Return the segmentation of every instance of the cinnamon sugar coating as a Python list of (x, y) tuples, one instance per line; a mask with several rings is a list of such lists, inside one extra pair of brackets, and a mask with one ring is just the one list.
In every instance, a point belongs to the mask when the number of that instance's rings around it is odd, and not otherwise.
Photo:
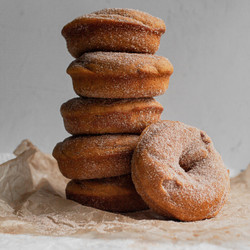
[(168, 121), (162, 121), (151, 125), (145, 129), (141, 135), (138, 143), (133, 155), (132, 164), (132, 178), (137, 191), (148, 205), (151, 208), (160, 214), (169, 218), (173, 218), (184, 221), (193, 221), (211, 218), (216, 216), (227, 200), (230, 188), (229, 174), (219, 154), (215, 149), (211, 140), (206, 133), (198, 129), (184, 124), (180, 122)]
[(73, 82), (73, 86), (76, 93), (81, 96), (99, 98), (134, 98), (151, 97), (161, 95), (165, 92), (168, 87), (170, 77), (173, 72), (173, 67), (169, 60), (161, 56), (144, 54), (113, 52), (92, 52), (84, 54), (69, 65), (67, 72), (71, 77)]
[(66, 177), (70, 179), (91, 179), (112, 177), (131, 173), (131, 160), (134, 148), (135, 148), (139, 137), (138, 135), (120, 134), (111, 134), (109, 135), (101, 135), (70, 137), (61, 142), (56, 145), (53, 151), (53, 155), (57, 161), (61, 173)]
[(66, 40), (68, 50), (73, 57), (77, 58), (86, 52), (93, 51), (114, 51), (125, 52), (148, 53), (154, 54), (158, 49), (161, 36), (165, 31), (166, 28), (163, 20), (141, 11), (129, 9), (105, 9), (86, 15), (77, 18), (63, 27), (62, 34)]
[(163, 110), (163, 107), (156, 101), (152, 98), (130, 99), (108, 99), (74, 98), (61, 105), (61, 112), (64, 122), (65, 128), (69, 133), (74, 135), (85, 134), (96, 134), (119, 133), (124, 133), (139, 134), (149, 125), (158, 121)]
[(136, 211), (143, 210), (148, 208), (136, 191), (131, 179), (131, 175), (124, 175), (122, 176), (114, 177), (102, 179), (82, 180), (84, 181), (71, 180), (67, 185), (66, 190), (66, 197), (79, 203), (83, 205), (88, 206), (107, 211), (116, 212), (131, 212)]

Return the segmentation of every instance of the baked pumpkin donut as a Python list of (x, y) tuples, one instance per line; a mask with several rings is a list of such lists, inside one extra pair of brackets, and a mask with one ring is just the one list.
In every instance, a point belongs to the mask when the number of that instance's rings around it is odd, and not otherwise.
[(80, 96), (99, 98), (132, 98), (151, 97), (160, 95), (164, 93), (168, 87), (170, 75), (173, 73), (173, 66), (165, 57), (160, 56), (145, 54), (110, 52), (91, 52), (84, 54), (79, 58), (72, 62), (67, 69), (67, 73), (71, 76), (75, 92)]
[(211, 218), (215, 216), (223, 206), (228, 197), (230, 186), (229, 174), (219, 154), (215, 149), (211, 140), (206, 133), (198, 129), (184, 124), (180, 122), (168, 121), (162, 121), (151, 125), (145, 129), (141, 135), (133, 156), (132, 163), (132, 178), (137, 191), (148, 205), (152, 209), (159, 214), (170, 218), (174, 218), (183, 221), (193, 221)]
[(82, 180), (83, 181), (76, 180), (72, 180), (67, 184), (66, 191), (66, 195), (67, 199), (73, 200), (83, 205), (88, 206), (107, 211), (116, 212), (130, 212), (147, 209), (148, 207), (141, 198), (136, 191), (131, 179), (131, 175), (124, 175), (122, 176), (114, 177), (102, 179)]
[(139, 134), (149, 125), (158, 121), (163, 110), (163, 108), (157, 101), (152, 98), (130, 99), (110, 99), (74, 98), (61, 105), (61, 112), (64, 122), (65, 128), (69, 133), (74, 135), (85, 134), (95, 134), (118, 133), (124, 133)]
[(63, 27), (62, 34), (66, 40), (68, 50), (73, 57), (77, 58), (86, 52), (93, 51), (111, 51), (126, 52), (149, 53), (154, 54), (158, 49), (160, 42), (161, 35), (164, 33), (166, 28), (163, 20), (141, 11), (129, 9), (104, 9), (99, 11), (86, 15), (77, 18)]
[(53, 157), (57, 160), (60, 171), (66, 177), (70, 179), (91, 179), (112, 177), (131, 173), (131, 160), (134, 148), (135, 148), (139, 137), (138, 135), (122, 134), (111, 134), (109, 135), (103, 135), (71, 137), (67, 138), (62, 142), (58, 143), (53, 150)]

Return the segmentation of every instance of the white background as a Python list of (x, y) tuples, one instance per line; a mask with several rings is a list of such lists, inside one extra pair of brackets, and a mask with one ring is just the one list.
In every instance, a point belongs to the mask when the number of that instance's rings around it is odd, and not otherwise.
[(211, 136), (217, 149), (221, 154), (227, 166), (233, 170), (245, 169), (250, 160), (250, 76), (250, 1), (244, 0), (235, 1), (231, 0), (197, 0), (193, 1), (179, 0), (144, 1), (128, 0), (108, 0), (104, 1), (64, 0), (0, 0), (0, 152), (11, 152), (22, 139), (28, 138), (44, 152), (51, 152), (55, 144), (70, 135), (65, 132), (59, 110), (61, 104), (74, 96), (70, 77), (65, 72), (68, 65), (73, 59), (67, 51), (65, 42), (60, 33), (63, 26), (76, 17), (99, 9), (112, 7), (133, 8), (148, 12), (163, 19), (167, 25), (167, 30), (161, 41), (160, 50), (156, 53), (170, 59), (175, 69), (174, 73), (170, 81), (170, 86), (165, 95), (157, 98), (165, 108), (162, 119), (178, 120), (205, 130)]

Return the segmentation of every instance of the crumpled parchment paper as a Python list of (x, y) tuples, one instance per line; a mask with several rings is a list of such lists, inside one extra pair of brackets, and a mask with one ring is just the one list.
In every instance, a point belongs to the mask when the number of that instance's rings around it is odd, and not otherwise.
[(197, 244), (202, 242), (222, 246), (226, 246), (230, 247), (231, 243), (239, 242), (239, 246), (243, 244), (250, 247), (250, 166), (243, 172), (236, 177), (231, 179), (231, 192), (230, 199), (219, 214), (214, 218), (196, 222), (181, 222), (166, 220), (158, 216), (149, 210), (127, 214), (119, 214), (106, 212), (96, 209), (80, 205), (70, 200), (66, 200), (64, 191), (68, 179), (64, 178), (59, 171), (56, 160), (50, 155), (42, 153), (29, 141), (25, 139), (17, 148), (14, 152), (16, 158), (4, 163), (0, 167), (0, 233), (41, 235), (52, 236), (68, 236), (86, 238), (92, 238), (115, 239), (120, 238), (135, 239), (140, 243), (148, 242), (151, 244), (155, 242), (163, 242)]

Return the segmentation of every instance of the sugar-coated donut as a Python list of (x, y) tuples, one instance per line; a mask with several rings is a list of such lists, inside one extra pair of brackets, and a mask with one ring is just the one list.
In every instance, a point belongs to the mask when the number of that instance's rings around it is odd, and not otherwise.
[(148, 207), (138, 194), (135, 189), (133, 183), (131, 179), (131, 175), (125, 175), (121, 176), (102, 179), (82, 180), (83, 181), (72, 180), (67, 184), (66, 191), (66, 195), (67, 199), (73, 200), (83, 205), (88, 206), (107, 211), (114, 212), (130, 212), (142, 210), (147, 209)]
[(62, 34), (66, 40), (68, 50), (73, 57), (77, 58), (86, 52), (93, 51), (111, 51), (126, 52), (149, 53), (154, 54), (158, 49), (161, 36), (165, 31), (166, 28), (163, 20), (141, 11), (129, 9), (104, 9), (96, 12), (76, 18), (71, 22), (64, 26), (62, 30)]
[(145, 129), (141, 135), (138, 143), (133, 155), (132, 164), (132, 178), (137, 191), (148, 205), (151, 208), (159, 214), (170, 218), (174, 218), (183, 221), (193, 221), (205, 219), (213, 217), (219, 212), (228, 198), (230, 186), (229, 174), (219, 154), (215, 149), (211, 140), (206, 133), (198, 129), (184, 124), (180, 122), (168, 121), (162, 121), (151, 125)]
[(69, 65), (67, 72), (72, 78), (74, 90), (80, 96), (99, 98), (132, 98), (151, 97), (161, 95), (165, 92), (168, 87), (170, 75), (173, 73), (173, 67), (169, 60), (161, 56), (145, 54), (110, 52), (91, 52), (84, 54)]
[(101, 135), (70, 137), (61, 142), (56, 145), (53, 151), (53, 155), (57, 161), (61, 172), (64, 176), (70, 179), (90, 179), (103, 178), (128, 174), (131, 172), (131, 160), (134, 148), (135, 148), (139, 137), (138, 135), (122, 134), (111, 134), (109, 135)]
[(61, 112), (64, 122), (65, 128), (69, 133), (74, 135), (85, 134), (95, 134), (118, 133), (124, 133), (139, 134), (149, 125), (158, 121), (163, 110), (163, 108), (157, 101), (152, 98), (128, 99), (114, 99), (80, 98), (74, 98), (61, 105)]

